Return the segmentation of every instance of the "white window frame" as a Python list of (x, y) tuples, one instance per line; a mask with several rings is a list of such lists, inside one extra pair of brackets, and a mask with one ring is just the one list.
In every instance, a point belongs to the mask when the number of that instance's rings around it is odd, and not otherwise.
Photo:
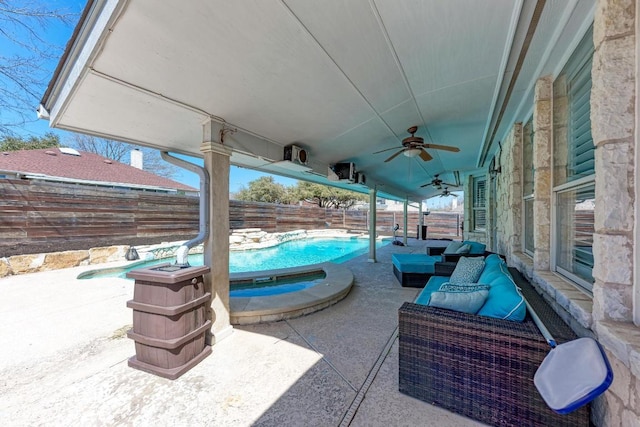
[[(481, 231), (486, 232), (486, 227), (487, 211), (486, 207), (487, 203), (487, 180), (486, 176), (480, 176), (476, 177), (473, 177), (472, 211), (473, 217), (472, 227), (473, 231)], [(483, 211), (484, 221), (483, 225), (478, 227), (478, 213)], [(480, 182), (483, 184), (482, 195), (480, 195), (478, 190)]]
[[(566, 270), (558, 265), (558, 237), (561, 233), (558, 229), (558, 215), (559, 211), (558, 204), (558, 200), (561, 194), (568, 191), (577, 190), (585, 186), (595, 185), (595, 168), (592, 174), (571, 179), (561, 184), (555, 185), (555, 176), (553, 177), (554, 183), (552, 190), (553, 195), (552, 202), (552, 219), (551, 258), (551, 266), (552, 270), (572, 281), (583, 290), (591, 295), (593, 284), (571, 272)], [(582, 45), (592, 31), (591, 28), (583, 38), (576, 49), (571, 55), (572, 57), (578, 51), (587, 48)], [(576, 69), (583, 67), (585, 62), (585, 58), (580, 56), (572, 66)], [(560, 73), (560, 76), (567, 68), (567, 62)], [(553, 144), (555, 145), (556, 141), (554, 135)], [(555, 165), (552, 165), (552, 170), (555, 170)], [(569, 145), (565, 149), (570, 150)], [(552, 159), (556, 158), (552, 155)], [(593, 56), (593, 49), (591, 53)]]

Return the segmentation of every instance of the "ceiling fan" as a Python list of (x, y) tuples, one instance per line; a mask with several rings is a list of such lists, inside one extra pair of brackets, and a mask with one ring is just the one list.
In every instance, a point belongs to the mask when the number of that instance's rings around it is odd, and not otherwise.
[(442, 185), (444, 184), (444, 185), (453, 187), (457, 187), (460, 185), (456, 184), (452, 184), (444, 182), (443, 180), (439, 178), (439, 174), (434, 174), (434, 179), (430, 182), (420, 186), (422, 188), (430, 185), (437, 189), (442, 189)]
[[(410, 158), (418, 156), (424, 161), (429, 161), (433, 158), (424, 148), (444, 150), (452, 152), (460, 152), (459, 148), (450, 146), (425, 143), (423, 138), (413, 135), (417, 132), (418, 126), (413, 126), (408, 129), (408, 131), (412, 136), (402, 139), (402, 144), (403, 148), (385, 160), (385, 162), (391, 161), (401, 153)], [(397, 149), (396, 147), (392, 148), (386, 149), (372, 153), (375, 154), (390, 150)]]
[(448, 187), (445, 186), (443, 191), (440, 195), (440, 197), (445, 197), (449, 196), (458, 197), (458, 195), (454, 194), (450, 191), (449, 192)]

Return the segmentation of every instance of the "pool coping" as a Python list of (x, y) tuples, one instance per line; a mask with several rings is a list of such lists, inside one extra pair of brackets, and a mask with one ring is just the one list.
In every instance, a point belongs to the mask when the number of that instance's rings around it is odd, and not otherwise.
[(326, 276), (321, 282), (309, 288), (302, 290), (285, 294), (254, 297), (233, 297), (229, 298), (231, 324), (241, 325), (272, 322), (298, 317), (321, 310), (336, 303), (346, 297), (353, 285), (354, 279), (353, 273), (344, 265), (328, 262), (282, 269), (243, 273), (230, 273), (230, 282), (248, 280), (265, 277), (295, 276), (316, 271), (323, 271)]

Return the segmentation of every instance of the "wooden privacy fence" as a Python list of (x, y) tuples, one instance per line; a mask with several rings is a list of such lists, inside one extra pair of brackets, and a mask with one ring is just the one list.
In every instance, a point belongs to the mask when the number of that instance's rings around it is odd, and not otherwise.
[[(253, 228), (259, 228), (268, 232), (282, 232), (300, 229), (338, 228), (366, 232), (369, 228), (369, 212), (365, 210), (345, 210), (293, 205), (280, 205), (264, 203), (236, 201), (232, 200), (230, 204), (230, 229)], [(429, 237), (447, 237), (454, 238), (460, 236), (460, 227), (462, 223), (462, 215), (458, 213), (444, 212), (433, 212), (425, 217)], [(397, 233), (399, 237), (403, 232), (403, 212), (377, 210), (376, 229), (381, 234), (392, 234), (394, 225), (398, 224), (400, 228)], [(415, 238), (419, 221), (419, 212), (408, 212), (408, 235)]]
[[(0, 184), (0, 256), (28, 253), (78, 249), (119, 244), (139, 244), (192, 238), (198, 231), (198, 198), (184, 195), (103, 187), (13, 179), (1, 179)], [(369, 211), (331, 209), (310, 206), (282, 205), (231, 200), (230, 205), (230, 229), (259, 228), (267, 232), (282, 232), (301, 229), (337, 228), (366, 232), (369, 227)], [(455, 237), (460, 235), (461, 214), (434, 212), (425, 217), (429, 237)], [(393, 211), (377, 211), (376, 229), (379, 234), (392, 235), (394, 224), (399, 224), (398, 236), (402, 236), (403, 213)], [(408, 212), (408, 235), (415, 238), (419, 221), (418, 212)]]
[(131, 244), (147, 241), (162, 241), (169, 237), (180, 239), (194, 235), (198, 228), (198, 198), (183, 195), (59, 183), (45, 183), (27, 180), (1, 179), (0, 184), (0, 250), (0, 257), (7, 251), (13, 253), (31, 253), (40, 251), (77, 249), (118, 244)]

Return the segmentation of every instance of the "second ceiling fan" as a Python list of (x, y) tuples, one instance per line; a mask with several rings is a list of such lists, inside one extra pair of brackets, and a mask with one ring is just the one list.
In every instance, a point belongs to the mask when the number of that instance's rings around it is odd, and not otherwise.
[[(425, 143), (423, 137), (413, 135), (418, 131), (418, 126), (412, 126), (407, 131), (412, 135), (402, 140), (402, 148), (384, 161), (389, 162), (402, 153), (407, 157), (414, 157), (419, 156), (424, 161), (430, 161), (433, 157), (424, 149), (436, 149), (454, 152), (460, 152), (459, 148), (456, 147)], [(395, 147), (386, 149), (372, 153), (375, 154), (387, 151), (398, 148)]]

